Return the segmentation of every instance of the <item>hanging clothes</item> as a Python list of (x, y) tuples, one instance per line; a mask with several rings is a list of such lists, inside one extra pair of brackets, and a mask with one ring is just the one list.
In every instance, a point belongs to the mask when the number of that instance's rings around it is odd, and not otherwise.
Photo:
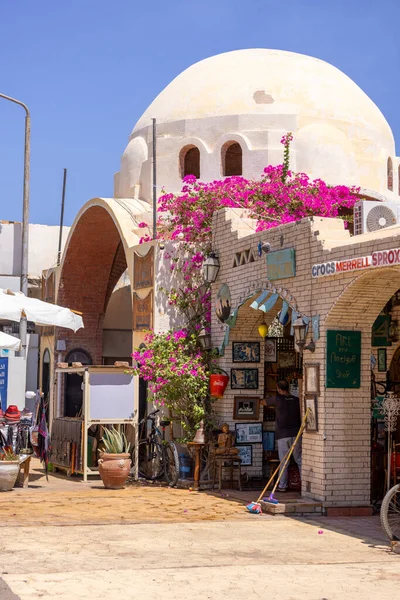
[(48, 428), (46, 418), (46, 404), (44, 394), (40, 395), (39, 412), (39, 423), (38, 434), (39, 457), (41, 461), (44, 465), (46, 476), (47, 481), (48, 479), (48, 467), (50, 452), (50, 440)]

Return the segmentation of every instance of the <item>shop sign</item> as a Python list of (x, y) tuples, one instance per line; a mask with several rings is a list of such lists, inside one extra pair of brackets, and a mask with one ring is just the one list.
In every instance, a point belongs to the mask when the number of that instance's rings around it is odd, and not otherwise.
[(331, 261), (313, 265), (312, 268), (312, 277), (316, 278), (318, 277), (332, 275), (345, 272), (352, 271), (374, 267), (391, 266), (400, 264), (400, 248), (373, 252), (372, 255), (361, 257), (336, 261)]
[(151, 291), (146, 298), (142, 299), (134, 293), (133, 296), (133, 330), (138, 331), (148, 330), (152, 329), (153, 305), (153, 294)]
[(295, 253), (295, 249), (293, 248), (272, 252), (267, 254), (267, 270), (268, 280), (272, 281), (274, 280), (290, 278), (296, 276)]
[(141, 256), (135, 252), (134, 257), (134, 282), (133, 289), (141, 289), (153, 286), (154, 258), (154, 246), (149, 251), (145, 256)]
[(391, 319), (390, 315), (379, 315), (375, 321), (372, 327), (372, 338), (371, 345), (374, 347), (383, 347), (392, 345), (389, 339), (389, 335), (390, 323)]
[(7, 407), (7, 399), (8, 377), (8, 358), (2, 357), (0, 360), (0, 397), (1, 407), (0, 407), (4, 412)]
[(327, 337), (326, 374), (326, 388), (360, 388), (361, 363), (361, 331), (334, 330), (327, 330)]

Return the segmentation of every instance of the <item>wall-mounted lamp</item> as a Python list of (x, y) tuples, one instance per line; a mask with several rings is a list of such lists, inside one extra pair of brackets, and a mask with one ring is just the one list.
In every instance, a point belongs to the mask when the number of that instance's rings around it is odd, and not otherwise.
[(200, 345), (201, 345), (202, 349), (206, 351), (211, 350), (212, 345), (211, 344), (211, 334), (205, 331), (207, 330), (203, 329), (202, 329), (199, 333), (198, 337)]
[(213, 283), (216, 281), (220, 267), (219, 260), (215, 252), (211, 252), (203, 264), (202, 270), (204, 279), (208, 283)]
[(301, 355), (305, 349), (311, 352), (315, 352), (315, 342), (312, 340), (306, 347), (305, 345), (307, 326), (302, 317), (298, 317), (293, 324), (294, 336), (295, 344), (300, 348), (300, 353)]
[(265, 253), (269, 253), (271, 250), (271, 244), (268, 242), (261, 242), (261, 240), (258, 244), (258, 256), (261, 257), (263, 252)]

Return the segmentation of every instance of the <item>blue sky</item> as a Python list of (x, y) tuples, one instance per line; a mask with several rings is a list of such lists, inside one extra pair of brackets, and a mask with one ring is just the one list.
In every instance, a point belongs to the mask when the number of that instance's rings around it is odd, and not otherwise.
[[(193, 63), (214, 54), (241, 48), (260, 47), (283, 49), (311, 55), (330, 62), (352, 78), (380, 108), (391, 126), (396, 139), (400, 141), (400, 44), (398, 30), (400, 19), (400, 2), (396, 0), (274, 0), (180, 0), (139, 2), (134, 0), (69, 0), (65, 2), (51, 0), (0, 0), (0, 92), (17, 98), (27, 103), (32, 113), (31, 222), (57, 225), (59, 217), (63, 167), (68, 168), (66, 224), (71, 224), (79, 207), (92, 197), (113, 195), (113, 173), (119, 170), (119, 160), (134, 124), (156, 95), (178, 74)], [(22, 109), (0, 99), (0, 219), (21, 220), (22, 189), (24, 113)]]

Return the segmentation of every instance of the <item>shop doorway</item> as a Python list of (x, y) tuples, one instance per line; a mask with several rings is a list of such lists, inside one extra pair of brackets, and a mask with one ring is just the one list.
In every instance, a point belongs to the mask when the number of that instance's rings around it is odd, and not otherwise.
[[(82, 409), (83, 400), (82, 381), (82, 376), (74, 373), (68, 373), (65, 378), (66, 381), (65, 386), (65, 407), (64, 416), (69, 417), (74, 417), (78, 416)], [(92, 360), (88, 353), (83, 350), (77, 349), (67, 353), (66, 361), (70, 367), (73, 363), (78, 362), (84, 365), (92, 365)]]
[[(300, 399), (302, 380), (302, 356), (295, 350), (294, 337), (290, 335), (290, 325), (281, 328), (275, 321), (269, 331), (270, 337), (265, 338), (264, 342), (265, 346), (264, 379), (264, 398), (277, 395), (277, 383), (281, 380), (288, 382), (290, 394)], [(266, 406), (263, 411), (263, 477), (268, 479), (278, 463), (279, 459), (275, 437), (275, 408)], [(297, 465), (293, 459), (288, 467), (288, 490), (297, 493), (301, 492), (301, 480)], [(276, 337), (271, 336), (275, 333)]]

